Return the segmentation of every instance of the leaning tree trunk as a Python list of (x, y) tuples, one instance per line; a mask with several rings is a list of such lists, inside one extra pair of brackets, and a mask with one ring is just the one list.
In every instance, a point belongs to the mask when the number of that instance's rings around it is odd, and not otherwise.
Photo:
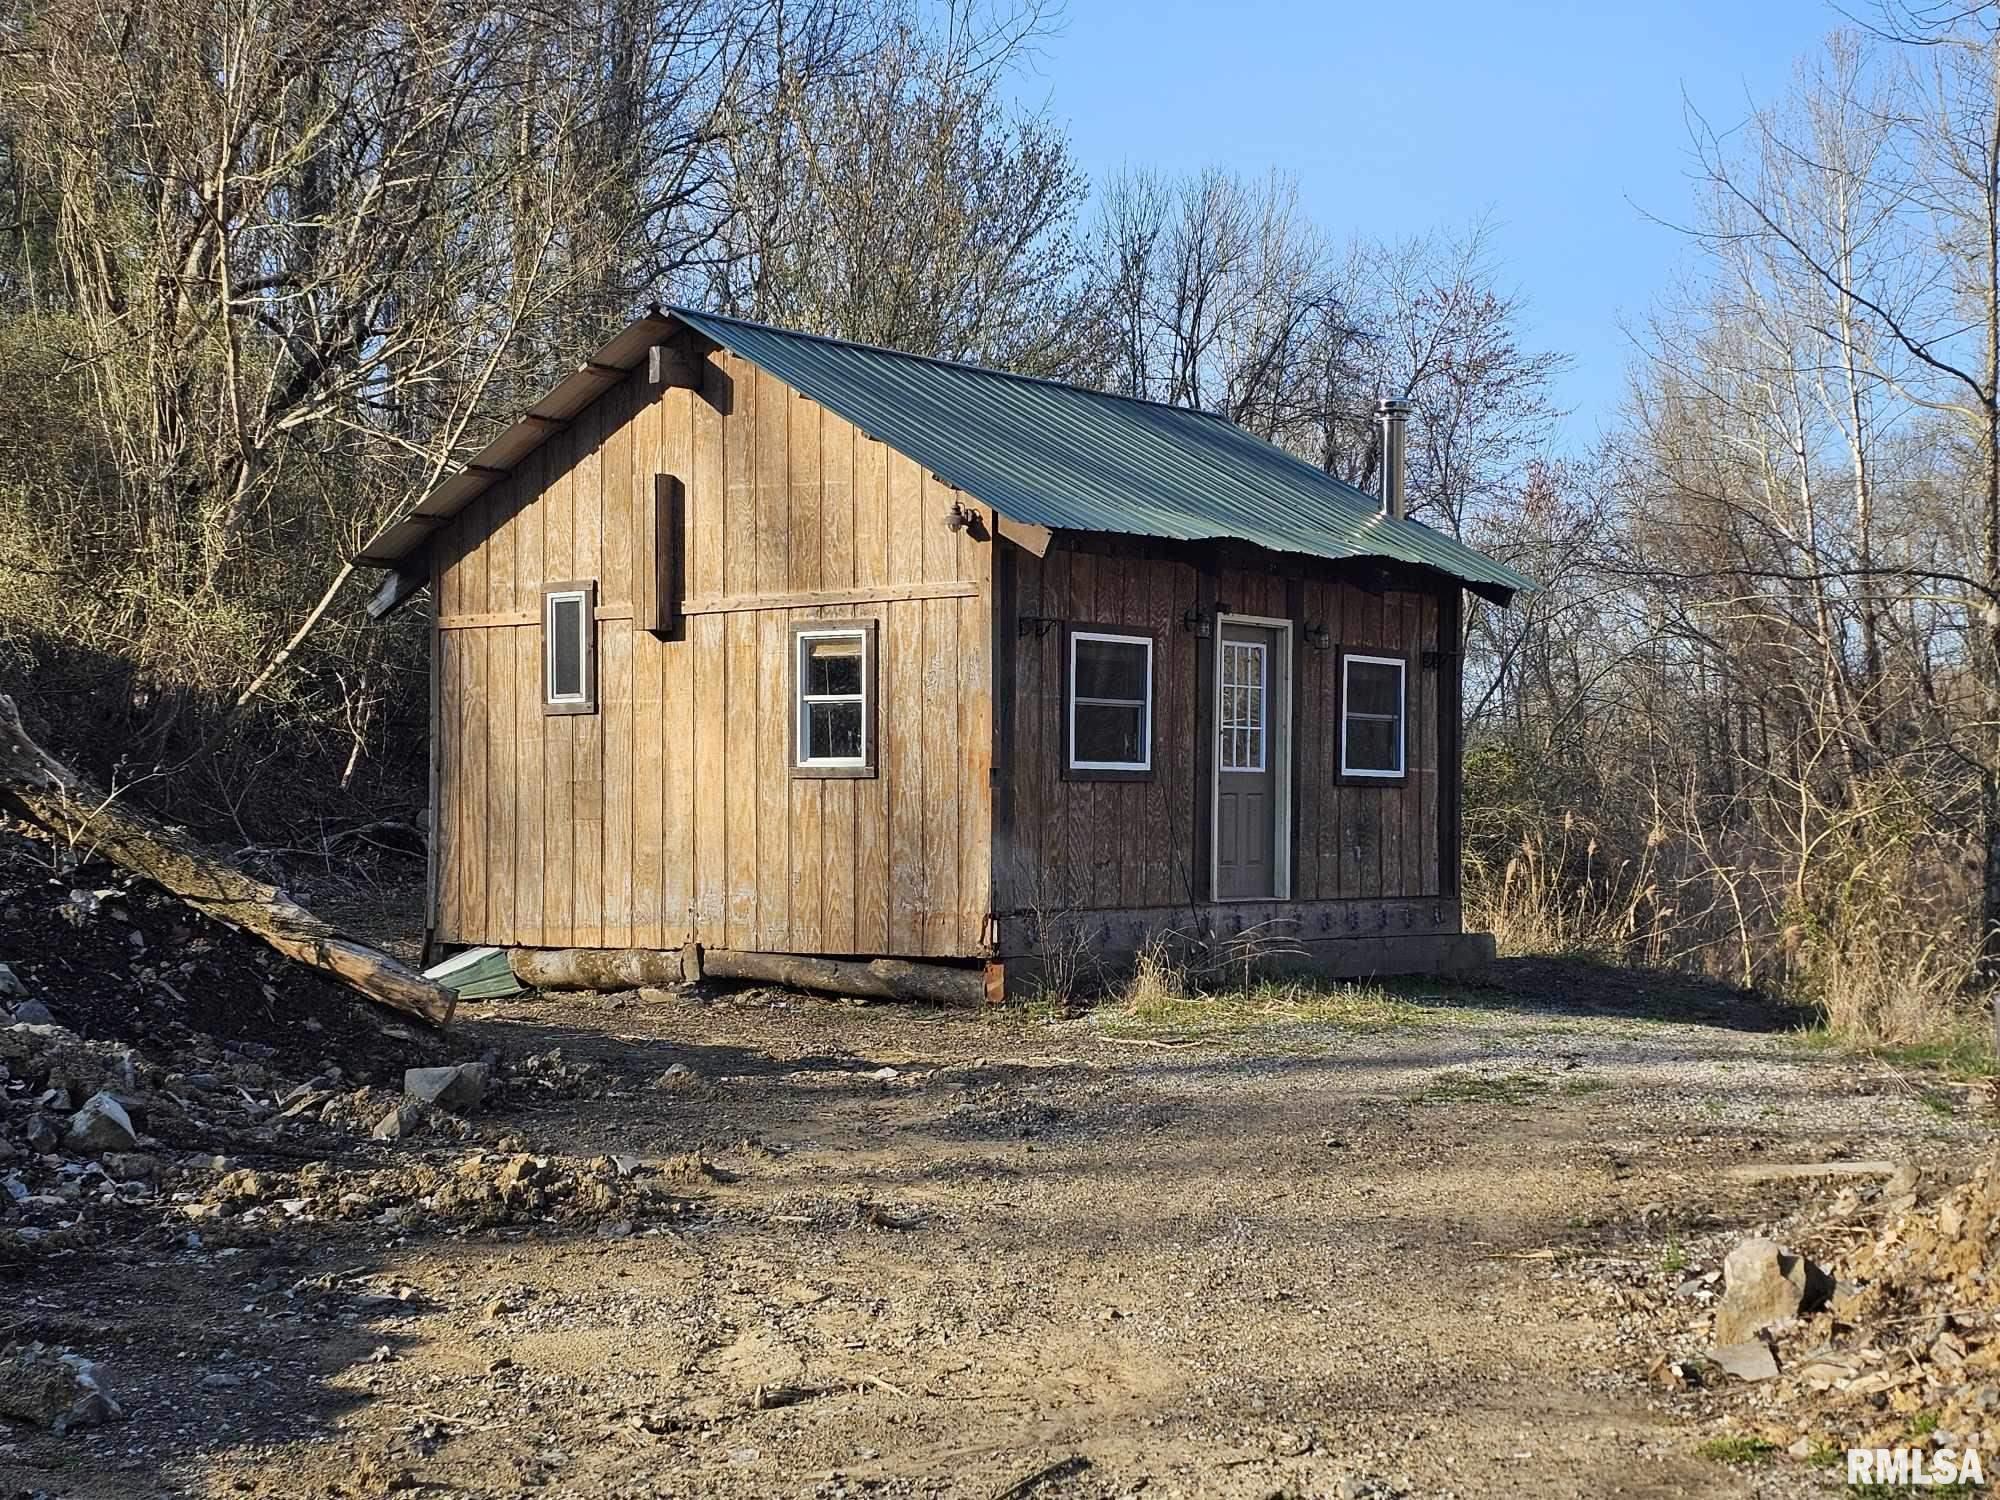
[(384, 953), (349, 936), (296, 904), (282, 891), (202, 852), (184, 835), (102, 793), (43, 751), (25, 732), (13, 700), (0, 693), (0, 804), (62, 840), (82, 845), (149, 880), (215, 919), (253, 934), (284, 956), (336, 977), (371, 1000), (440, 1026), (451, 1020), (456, 997)]

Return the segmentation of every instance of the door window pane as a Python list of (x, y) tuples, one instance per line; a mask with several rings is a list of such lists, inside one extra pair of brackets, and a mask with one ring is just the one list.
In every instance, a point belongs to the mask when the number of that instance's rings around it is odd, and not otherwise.
[(1222, 683), (1219, 740), (1220, 763), (1223, 770), (1256, 771), (1264, 769), (1266, 730), (1266, 674), (1267, 648), (1263, 643), (1225, 640), (1222, 644)]

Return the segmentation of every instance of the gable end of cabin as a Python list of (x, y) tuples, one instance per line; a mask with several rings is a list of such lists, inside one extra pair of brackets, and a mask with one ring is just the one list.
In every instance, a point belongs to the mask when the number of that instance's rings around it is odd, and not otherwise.
[(435, 695), (435, 941), (526, 948), (673, 950), (688, 944), (745, 952), (971, 958), (985, 951), (990, 869), (992, 529), (949, 524), (968, 497), (748, 361), (682, 336), (607, 387), (441, 529), (430, 544)]

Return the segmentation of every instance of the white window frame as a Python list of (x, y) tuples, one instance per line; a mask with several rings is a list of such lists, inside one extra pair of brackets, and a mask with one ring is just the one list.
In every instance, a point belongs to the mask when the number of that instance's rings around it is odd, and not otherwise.
[[(586, 713), (595, 711), (595, 581), (552, 585), (544, 591), (542, 627), (544, 639), (544, 709), (551, 713)], [(557, 605), (568, 602), (576, 602), (580, 634), (578, 642), (579, 685), (576, 693), (556, 693)]]
[[(870, 736), (871, 630), (859, 625), (852, 627), (816, 627), (797, 631), (794, 637), (794, 683), (795, 723), (794, 766), (803, 769), (832, 768), (858, 769), (872, 766)], [(853, 639), (860, 643), (860, 692), (852, 694), (809, 694), (806, 690), (807, 678), (808, 642), (829, 639)], [(810, 724), (809, 705), (816, 703), (858, 703), (861, 709), (860, 754), (850, 757), (814, 757), (809, 754)]]
[[(1065, 715), (1066, 729), (1065, 752), (1068, 771), (1146, 773), (1152, 770), (1151, 752), (1153, 722), (1154, 642), (1151, 636), (1081, 628), (1069, 631)], [(1085, 761), (1076, 756), (1076, 709), (1079, 704), (1130, 708), (1136, 700), (1125, 699), (1081, 698), (1077, 692), (1076, 647), (1078, 641), (1095, 641), (1144, 647), (1145, 681), (1143, 698), (1136, 701), (1141, 711), (1141, 758), (1135, 761)]]
[[(1401, 780), (1407, 776), (1408, 664), (1405, 658), (1361, 653), (1343, 653), (1341, 667), (1340, 738), (1339, 757), (1342, 777), (1383, 780)], [(1350, 667), (1355, 663), (1394, 667), (1397, 673), (1397, 711), (1394, 717), (1396, 728), (1396, 767), (1392, 770), (1351, 767), (1348, 762), (1348, 725), (1354, 717), (1349, 699)], [(1371, 722), (1383, 722), (1388, 716), (1364, 713), (1358, 717)]]

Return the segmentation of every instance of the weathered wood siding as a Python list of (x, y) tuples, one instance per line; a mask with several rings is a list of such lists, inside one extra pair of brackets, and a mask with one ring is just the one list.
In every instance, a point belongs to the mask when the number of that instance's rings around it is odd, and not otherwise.
[[(970, 956), (979, 952), (990, 902), (991, 590), (993, 545), (943, 524), (957, 494), (903, 457), (744, 361), (719, 351), (704, 361), (701, 391), (650, 386), (644, 367), (606, 394), (458, 519), (434, 547), (439, 686), (438, 937), (445, 942), (557, 947), (671, 947), (692, 937), (708, 946), (779, 952)], [(878, 774), (872, 778), (796, 779), (790, 775), (790, 626), (795, 620), (851, 617), (879, 622)], [(541, 589), (554, 581), (597, 580), (598, 712), (548, 716), (541, 699)], [(679, 638), (662, 641), (639, 627), (652, 574), (655, 475), (682, 479), (685, 622)]]
[[(1200, 599), (1209, 608), (1294, 622), (1292, 883), (1287, 911), (1306, 933), (1335, 935), (1349, 925), (1303, 909), (1307, 903), (1357, 902), (1357, 920), (1392, 911), (1401, 930), (1403, 910), (1383, 903), (1456, 896), (1441, 883), (1440, 671), (1423, 667), (1423, 652), (1439, 649), (1440, 595), (1427, 591), (1373, 593), (1310, 568), (1203, 568), (1112, 543), (1079, 551), (1057, 544), (1040, 561), (1023, 551), (1009, 555), (1013, 615), (1031, 623), (1002, 631), (1016, 688), (1011, 723), (1003, 721), (1001, 819), (996, 829), (996, 900), (1007, 932), (1012, 914), (1026, 912), (1183, 910), (1208, 900), (1209, 739), (1212, 644), (1184, 629), (1182, 615)], [(1155, 773), (1149, 781), (1066, 780), (1063, 776), (1063, 635), (1058, 620), (1142, 629), (1156, 636)], [(1338, 776), (1338, 665), (1341, 647), (1408, 657), (1407, 781), (1400, 785), (1341, 785)], [(1427, 930), (1457, 931), (1456, 907), (1424, 921)], [(1305, 628), (1322, 623), (1332, 637), (1329, 650), (1306, 644)]]

